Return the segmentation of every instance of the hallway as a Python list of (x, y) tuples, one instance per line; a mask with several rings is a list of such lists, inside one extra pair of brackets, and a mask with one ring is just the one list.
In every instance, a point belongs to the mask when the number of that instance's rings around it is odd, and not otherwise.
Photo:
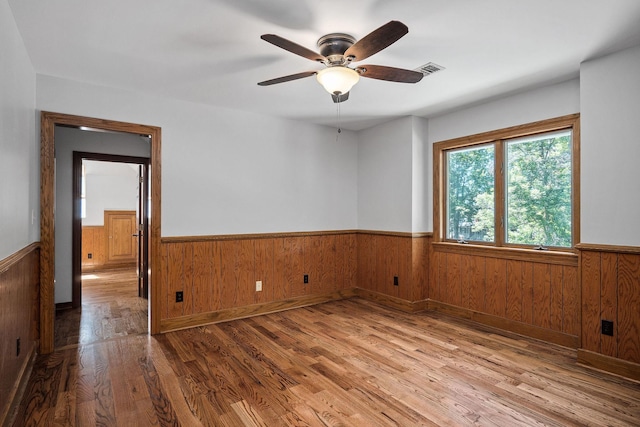
[(137, 296), (137, 280), (135, 268), (95, 271), (82, 274), (82, 309), (70, 309), (56, 312), (55, 325), (55, 346), (56, 350), (103, 341), (122, 336), (144, 334), (148, 333), (148, 301)]

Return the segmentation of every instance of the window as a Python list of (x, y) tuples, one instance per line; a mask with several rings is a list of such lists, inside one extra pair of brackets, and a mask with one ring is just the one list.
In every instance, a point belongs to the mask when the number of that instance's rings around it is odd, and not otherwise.
[(495, 184), (495, 147), (491, 145), (482, 145), (484, 146), (452, 150), (446, 153), (447, 191), (447, 238), (463, 241), (494, 241), (495, 230), (494, 226), (495, 220), (494, 200)]
[(437, 241), (526, 248), (567, 250), (578, 241), (578, 159), (579, 114), (437, 143), (434, 145), (435, 191), (435, 228)]

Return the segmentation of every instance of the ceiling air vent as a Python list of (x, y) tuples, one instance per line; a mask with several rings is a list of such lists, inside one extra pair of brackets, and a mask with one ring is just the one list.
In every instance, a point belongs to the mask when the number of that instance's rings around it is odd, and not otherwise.
[(446, 68), (432, 62), (430, 62), (426, 64), (415, 69), (415, 71), (421, 72), (425, 76), (427, 76), (435, 73), (444, 69)]

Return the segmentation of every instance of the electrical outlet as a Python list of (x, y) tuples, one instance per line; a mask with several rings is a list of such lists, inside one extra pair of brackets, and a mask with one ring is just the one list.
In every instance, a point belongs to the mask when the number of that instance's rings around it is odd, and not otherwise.
[(261, 292), (262, 290), (262, 281), (256, 281), (256, 292)]
[(303, 281), (306, 285), (307, 284), (309, 283), (309, 279), (307, 274), (306, 273), (303, 277)]
[(606, 320), (602, 320), (601, 323), (601, 333), (604, 335), (613, 336), (614, 334), (614, 325), (613, 321)]
[(92, 259), (92, 253), (88, 253), (88, 259)]
[(398, 276), (394, 276), (393, 282), (394, 286), (399, 286), (399, 281)]
[(183, 291), (177, 291), (176, 294), (176, 302), (183, 302)]
[(16, 356), (17, 358), (20, 354), (21, 350), (21, 345), (20, 338), (17, 338), (16, 343)]

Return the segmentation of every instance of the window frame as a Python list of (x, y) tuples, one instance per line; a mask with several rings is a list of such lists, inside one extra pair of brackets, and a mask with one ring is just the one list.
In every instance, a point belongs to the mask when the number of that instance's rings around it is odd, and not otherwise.
[[(476, 248), (503, 251), (521, 251), (533, 253), (545, 252), (577, 253), (575, 247), (580, 241), (580, 126), (579, 122), (580, 114), (578, 113), (477, 134), (438, 142), (433, 144), (434, 188), (434, 244), (463, 246), (471, 250)], [(571, 182), (572, 186), (571, 204), (572, 236), (571, 247), (552, 247), (536, 250), (534, 245), (507, 243), (505, 230), (506, 222), (506, 186), (507, 172), (504, 167), (506, 159), (506, 149), (508, 140), (559, 131), (571, 130), (572, 134), (571, 150), (572, 162)], [(494, 242), (467, 241), (463, 242), (446, 237), (447, 224), (447, 153), (456, 150), (478, 147), (484, 145), (494, 145), (494, 215), (495, 233)]]

